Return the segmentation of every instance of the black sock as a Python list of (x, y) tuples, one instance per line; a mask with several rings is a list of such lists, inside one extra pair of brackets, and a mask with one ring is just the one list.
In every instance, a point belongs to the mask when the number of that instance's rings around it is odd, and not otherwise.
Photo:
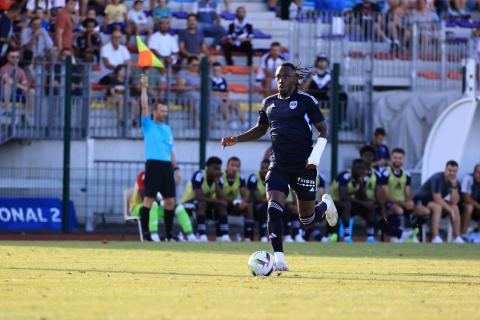
[(300, 220), (302, 224), (307, 226), (310, 225), (320, 222), (324, 219), (324, 215), (327, 208), (327, 207), (326, 203), (322, 202), (315, 206), (315, 210), (314, 211), (310, 216), (302, 217), (300, 215)]
[(221, 215), (223, 216), (219, 216), (219, 220), (220, 236), (226, 235), (230, 234), (229, 233), (228, 216), (226, 215)]
[(173, 236), (172, 231), (173, 227), (174, 215), (174, 210), (169, 210), (165, 209), (164, 212), (164, 221), (165, 225), (166, 237), (167, 239), (171, 239)]
[(150, 233), (149, 228), (149, 214), (150, 208), (148, 208), (144, 206), (143, 205), (140, 211), (140, 218), (142, 230), (143, 234), (149, 238)]
[(206, 234), (206, 230), (205, 217), (204, 215), (197, 215), (196, 220), (197, 218), (197, 230), (199, 235), (204, 235)]
[(268, 230), (269, 238), (271, 242), (274, 252), (283, 252), (283, 245), (282, 241), (283, 229), (283, 221), (282, 217), (283, 213), (283, 207), (279, 203), (275, 201), (271, 201), (268, 206), (267, 210), (268, 216)]
[(245, 239), (249, 239), (253, 241), (253, 237), (254, 221), (251, 219), (245, 219), (244, 224), (244, 237)]

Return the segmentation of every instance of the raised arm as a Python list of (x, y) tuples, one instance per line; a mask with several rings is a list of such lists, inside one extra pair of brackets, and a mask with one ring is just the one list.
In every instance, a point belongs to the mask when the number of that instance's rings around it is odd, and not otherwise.
[(141, 77), (141, 100), (142, 116), (144, 117), (148, 117), (149, 113), (148, 102), (148, 95), (147, 91), (148, 85), (148, 77), (144, 74), (142, 72)]

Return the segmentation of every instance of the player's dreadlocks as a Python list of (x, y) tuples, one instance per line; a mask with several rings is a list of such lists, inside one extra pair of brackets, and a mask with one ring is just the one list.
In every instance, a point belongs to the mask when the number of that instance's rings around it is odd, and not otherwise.
[(295, 72), (297, 76), (297, 89), (302, 89), (302, 85), (303, 81), (308, 75), (311, 69), (307, 67), (303, 67), (300, 63), (296, 65), (290, 62), (284, 62), (279, 66), (284, 67), (288, 67), (292, 68)]

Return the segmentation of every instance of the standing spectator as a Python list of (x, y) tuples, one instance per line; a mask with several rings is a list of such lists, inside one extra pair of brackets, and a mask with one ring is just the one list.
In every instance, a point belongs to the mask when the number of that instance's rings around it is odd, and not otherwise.
[(198, 28), (198, 22), (197, 18), (195, 14), (189, 14), (187, 18), (187, 28), (179, 33), (179, 46), (182, 59), (183, 58), (187, 58), (191, 56), (195, 56), (202, 57), (203, 55), (207, 55), (207, 49), (204, 43), (204, 37), (202, 32)]
[(220, 24), (220, 10), (219, 3), (215, 0), (198, 0), (193, 3), (192, 11), (197, 17), (199, 24), (200, 29), (204, 36), (213, 36), (214, 40), (212, 46), (213, 47), (218, 47), (222, 38), (225, 33), (224, 28)]
[(384, 143), (386, 132), (384, 128), (379, 127), (375, 129), (372, 145), (375, 149), (375, 153), (374, 162), (372, 163), (372, 167), (376, 168), (388, 166), (389, 165), (390, 157), (389, 148)]
[(242, 127), (246, 124), (244, 120), (244, 116), (239, 104), (237, 102), (229, 100), (229, 94), (228, 85), (226, 80), (223, 76), (222, 71), (222, 65), (216, 61), (212, 66), (213, 72), (211, 79), (211, 85), (212, 93), (211, 100), (213, 107), (220, 106), (221, 112), (224, 120), (228, 123), (231, 128), (236, 128), (235, 122), (231, 121), (231, 112), (234, 111), (237, 115)]
[(165, 213), (164, 217), (166, 236), (166, 241), (174, 241), (172, 232), (173, 230), (176, 190), (176, 186), (175, 182), (181, 180), (173, 148), (174, 142), (172, 130), (166, 122), (168, 114), (168, 108), (166, 105), (159, 103), (154, 106), (152, 116), (149, 112), (147, 88), (147, 78), (142, 76), (141, 82), (142, 86), (141, 93), (142, 121), (142, 126), (145, 144), (145, 179), (144, 184), (145, 188), (143, 206), (140, 211), (140, 215), (143, 232), (146, 233), (146, 238), (149, 239), (149, 211), (159, 191), (164, 200)]
[(48, 33), (43, 27), (42, 29), (42, 23), (41, 19), (33, 17), (30, 23), (30, 27), (23, 29), (21, 36), (21, 43), (23, 47), (31, 53), (34, 61), (43, 60), (47, 58), (50, 50), (53, 46), (53, 42)]
[(159, 21), (158, 26), (159, 31), (155, 32), (148, 40), (148, 46), (155, 54), (158, 57), (166, 64), (175, 64), (178, 58), (179, 50), (178, 44), (174, 36), (169, 33), (170, 29), (170, 20), (165, 18)]
[[(19, 65), (20, 57), (20, 51), (17, 49), (11, 49), (7, 54), (7, 63), (0, 68), (0, 83), (2, 96), (0, 102), (6, 109), (15, 98), (18, 101), (26, 102), (26, 106), (29, 113), (31, 114), (34, 91), (30, 86), (29, 81), (25, 72)], [(12, 92), (14, 81), (16, 86), (16, 92)]]
[(461, 233), (462, 233), (464, 238), (471, 239), (470, 241), (475, 242), (480, 241), (480, 234), (478, 230), (480, 225), (477, 225), (477, 232), (474, 234), (467, 234), (470, 223), (473, 216), (478, 221), (480, 221), (480, 164), (477, 164), (474, 169), (473, 173), (465, 176), (462, 181), (461, 188), (462, 195), (465, 203), (463, 212), (462, 227)]
[(172, 13), (171, 9), (167, 7), (167, 1), (165, 0), (158, 0), (158, 5), (153, 8), (152, 12), (152, 16), (155, 24), (159, 23), (161, 19), (169, 19), (172, 17)]
[(328, 68), (329, 66), (329, 61), (326, 55), (322, 54), (317, 57), (315, 64), (315, 70), (309, 74), (304, 83), (303, 87), (306, 91), (308, 93), (323, 103), (329, 103), (329, 95), (331, 79), (332, 79), (331, 74)]
[(112, 2), (105, 7), (105, 12), (107, 27), (109, 32), (113, 32), (115, 30), (120, 30), (125, 33), (126, 24), (127, 20), (127, 10), (126, 6), (122, 2), (122, 0), (112, 0)]
[(414, 197), (414, 201), (416, 205), (414, 213), (418, 216), (423, 217), (431, 215), (432, 221), (431, 231), (432, 233), (432, 243), (443, 243), (442, 239), (439, 235), (440, 224), (441, 218), (443, 213), (448, 214), (452, 222), (453, 228), (454, 243), (464, 243), (464, 241), (460, 236), (460, 230), (461, 224), (458, 204), (460, 199), (460, 195), (458, 189), (460, 184), (457, 179), (458, 165), (456, 161), (451, 160), (447, 162), (444, 172), (439, 172), (434, 174), (422, 185), (420, 189)]
[(133, 7), (128, 13), (127, 17), (129, 24), (131, 24), (133, 34), (138, 35), (146, 32), (149, 36), (152, 32), (152, 27), (150, 22), (143, 10), (143, 1), (139, 0), (135, 0)]
[(229, 25), (226, 43), (224, 44), (223, 48), (227, 65), (233, 65), (232, 52), (245, 52), (247, 56), (247, 65), (252, 66), (253, 49), (251, 41), (253, 36), (253, 29), (252, 25), (246, 19), (246, 11), (244, 7), (241, 6), (236, 9), (236, 18), (233, 23)]
[(259, 71), (256, 80), (262, 82), (262, 86), (264, 89), (264, 96), (268, 96), (271, 95), (272, 89), (276, 87), (276, 85), (274, 77), (277, 67), (287, 60), (281, 53), (281, 46), (279, 42), (273, 42), (270, 47), (270, 51), (262, 56)]
[(62, 8), (57, 15), (55, 27), (55, 47), (59, 49), (68, 48), (72, 48), (73, 42), (73, 16), (72, 16), (75, 12), (75, 8), (77, 4), (76, 0), (67, 0), (65, 8)]
[(13, 21), (9, 16), (4, 10), (0, 10), (0, 66), (5, 63), (6, 55), (9, 48), (14, 44), (13, 29)]
[(95, 31), (97, 24), (96, 20), (90, 18), (84, 19), (83, 25), (86, 31), (78, 37), (76, 41), (78, 50), (78, 56), (86, 62), (92, 63), (95, 56), (98, 62), (100, 59), (100, 48), (101, 42), (100, 37)]
[(100, 55), (101, 59), (101, 75), (104, 75), (112, 71), (116, 66), (124, 64), (130, 64), (131, 60), (130, 54), (128, 50), (125, 46), (121, 44), (122, 35), (120, 31), (114, 31), (111, 36), (111, 42), (104, 45), (101, 49)]

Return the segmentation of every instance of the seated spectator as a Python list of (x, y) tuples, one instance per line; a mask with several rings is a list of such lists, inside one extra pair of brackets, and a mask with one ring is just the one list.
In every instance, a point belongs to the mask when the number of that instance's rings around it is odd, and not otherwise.
[(175, 85), (178, 93), (178, 97), (181, 104), (186, 106), (189, 110), (191, 115), (192, 125), (194, 129), (196, 126), (196, 121), (197, 115), (200, 110), (200, 81), (201, 83), (199, 67), (200, 69), (200, 63), (198, 57), (194, 56), (190, 56), (187, 60), (187, 64), (182, 70), (178, 72)]
[(77, 65), (72, 49), (68, 48), (62, 48), (59, 53), (58, 59), (53, 66), (53, 70), (54, 74), (53, 83), (54, 83), (53, 88), (50, 84), (50, 77), (47, 78), (46, 93), (48, 95), (50, 95), (50, 90), (53, 89), (53, 95), (58, 96), (62, 93), (63, 94), (64, 87), (62, 84), (62, 77), (64, 80), (64, 69), (65, 62), (68, 56), (72, 56), (72, 87), (71, 94), (74, 96), (81, 96), (83, 87), (82, 83), (83, 77), (83, 65)]
[(223, 186), (220, 180), (222, 173), (221, 165), (223, 160), (217, 157), (210, 157), (207, 161), (206, 166), (206, 170), (199, 170), (194, 173), (190, 181), (187, 185), (180, 201), (187, 211), (195, 211), (197, 222), (198, 240), (201, 242), (208, 242), (206, 223), (206, 218), (211, 219), (215, 217), (217, 221), (217, 241), (230, 242), (229, 229), (227, 211), (227, 202), (223, 195)]
[(219, 3), (215, 0), (198, 0), (193, 3), (192, 13), (196, 14), (199, 23), (199, 27), (202, 32), (204, 36), (210, 36), (214, 38), (212, 45), (212, 47), (218, 48), (223, 37), (225, 33), (224, 28), (220, 24), (220, 8)]
[(83, 24), (80, 24), (79, 28), (81, 32), (85, 32), (86, 30), (85, 24), (85, 20), (90, 19), (90, 20), (94, 20), (96, 25), (93, 32), (99, 34), (101, 30), (100, 27), (99, 23), (98, 23), (96, 11), (93, 9), (89, 9), (87, 12), (86, 16), (82, 23)]
[(270, 160), (262, 160), (260, 170), (255, 173), (250, 175), (248, 179), (247, 187), (249, 191), (249, 200), (252, 206), (255, 220), (258, 224), (259, 230), (258, 228), (259, 240), (262, 242), (268, 242), (267, 233), (267, 210), (268, 204), (266, 196), (266, 185), (265, 180), (268, 169), (270, 164)]
[(152, 32), (152, 26), (150, 20), (146, 15), (143, 10), (143, 1), (139, 0), (135, 0), (133, 7), (128, 13), (127, 17), (128, 21), (131, 26), (132, 33), (136, 35), (144, 34), (142, 33), (146, 32), (149, 36)]
[(227, 215), (242, 216), (244, 219), (244, 240), (253, 240), (253, 234), (254, 224), (253, 213), (248, 203), (248, 192), (246, 186), (245, 178), (240, 174), (241, 166), (241, 160), (237, 157), (230, 157), (227, 162), (226, 170), (224, 171), (220, 181), (223, 185), (223, 193), (224, 197), (227, 201)]
[(371, 165), (375, 168), (384, 167), (389, 165), (390, 157), (388, 146), (384, 144), (386, 133), (385, 129), (380, 127), (375, 129), (374, 136), (372, 141), (372, 145), (375, 150), (375, 156), (374, 161)]
[(158, 26), (159, 31), (155, 32), (148, 40), (148, 47), (153, 51), (156, 56), (162, 60), (165, 64), (170, 65), (175, 64), (179, 56), (179, 49), (178, 44), (174, 36), (169, 33), (170, 29), (170, 20), (165, 18), (159, 21)]
[(122, 2), (122, 0), (111, 0), (111, 3), (105, 7), (105, 13), (106, 21), (108, 32), (112, 33), (112, 32), (119, 29), (122, 33), (126, 31), (127, 23), (127, 10), (126, 6)]
[[(11, 107), (14, 100), (18, 102), (26, 103), (26, 108), (28, 113), (27, 116), (31, 115), (32, 111), (32, 106), (34, 94), (34, 90), (30, 87), (30, 83), (24, 70), (19, 66), (20, 56), (20, 50), (11, 48), (7, 55), (7, 63), (0, 68), (0, 79), (1, 93), (0, 103), (3, 108)], [(16, 87), (16, 92), (13, 91), (14, 83)]]
[(60, 10), (57, 14), (55, 26), (55, 47), (59, 49), (68, 48), (72, 48), (73, 44), (73, 31), (74, 27), (73, 22), (73, 16), (75, 13), (77, 4), (76, 0), (67, 0), (65, 8), (60, 9)]
[[(133, 216), (140, 217), (141, 208), (143, 207), (144, 189), (144, 182), (145, 174), (142, 170), (137, 176), (135, 185), (131, 196), (129, 200), (129, 210)], [(158, 225), (159, 221), (165, 220), (165, 210), (161, 203), (158, 199), (153, 203), (149, 213), (149, 230), (151, 233), (151, 239), (155, 242), (160, 242), (160, 238)], [(182, 233), (187, 237), (187, 241), (192, 242), (196, 242), (197, 240), (193, 232), (192, 224), (188, 213), (182, 205), (178, 205), (175, 210), (175, 215), (180, 226)]]
[(473, 174), (469, 174), (464, 177), (462, 181), (461, 188), (462, 195), (464, 203), (464, 208), (462, 218), (462, 228), (461, 232), (463, 236), (462, 237), (466, 239), (470, 242), (480, 243), (480, 223), (478, 223), (475, 231), (468, 233), (472, 217), (478, 222), (480, 221), (480, 164), (477, 164), (474, 169)]
[(236, 128), (236, 124), (232, 121), (231, 116), (232, 111), (236, 113), (239, 120), (243, 129), (246, 124), (244, 118), (244, 116), (239, 104), (235, 101), (231, 101), (229, 98), (229, 94), (228, 85), (226, 80), (223, 76), (222, 71), (222, 65), (216, 61), (212, 66), (213, 72), (211, 79), (211, 86), (212, 92), (211, 99), (212, 111), (215, 112), (214, 108), (220, 106), (220, 110), (223, 118), (231, 128)]
[(152, 12), (152, 16), (155, 24), (158, 24), (161, 20), (165, 19), (169, 19), (172, 17), (172, 13), (171, 9), (167, 7), (167, 1), (165, 0), (158, 0), (158, 5), (153, 8)]
[(0, 66), (7, 62), (6, 61), (7, 52), (9, 48), (14, 46), (15, 42), (13, 34), (13, 21), (9, 15), (4, 10), (0, 10)]
[(315, 68), (307, 77), (303, 85), (304, 90), (311, 95), (321, 102), (322, 105), (328, 104), (329, 100), (330, 85), (332, 77), (330, 72), (328, 68), (329, 66), (329, 61), (326, 55), (322, 54), (317, 57), (315, 64)]
[(469, 16), (466, 11), (467, 4), (467, 0), (449, 0), (448, 3), (449, 6), (448, 13), (450, 17), (469, 17)]
[[(92, 10), (95, 12), (95, 16), (104, 16), (105, 14), (105, 8), (108, 2), (107, 0), (88, 0), (87, 12), (85, 16), (89, 18), (93, 18), (89, 12)], [(84, 16), (83, 12), (81, 16)]]
[(246, 15), (246, 11), (244, 7), (241, 6), (236, 9), (236, 18), (233, 23), (229, 25), (227, 37), (226, 42), (223, 46), (225, 56), (226, 64), (229, 65), (233, 65), (232, 52), (245, 52), (247, 56), (247, 65), (252, 66), (253, 49), (251, 41), (253, 36), (253, 28), (252, 26), (245, 17)]
[(439, 235), (440, 223), (443, 213), (449, 216), (453, 226), (454, 243), (464, 243), (464, 241), (460, 236), (460, 230), (461, 224), (458, 204), (460, 199), (460, 195), (458, 189), (460, 184), (457, 179), (458, 165), (456, 161), (451, 160), (447, 162), (444, 172), (439, 172), (432, 175), (421, 187), (414, 197), (414, 201), (416, 205), (414, 213), (421, 218), (431, 216), (432, 222), (431, 231), (432, 239), (432, 243), (443, 243), (442, 239)]
[(44, 13), (48, 14), (51, 9), (55, 7), (54, 4), (55, 0), (28, 0), (26, 4), (26, 12), (28, 17), (34, 16), (37, 9), (41, 9)]
[(384, 22), (382, 13), (380, 7), (375, 3), (371, 0), (364, 0), (363, 2), (358, 4), (354, 6), (352, 10), (353, 14), (353, 19), (355, 28), (358, 28), (362, 36), (370, 40), (378, 39), (379, 36), (383, 40), (391, 43), (390, 39), (388, 38), (383, 30), (384, 26)]
[(39, 61), (47, 59), (51, 49), (53, 46), (53, 42), (46, 30), (42, 28), (42, 23), (41, 19), (33, 17), (30, 23), (30, 27), (23, 29), (21, 36), (21, 43), (24, 48), (30, 52), (33, 58), (33, 61)]
[(199, 30), (197, 26), (198, 22), (195, 14), (189, 14), (187, 20), (187, 28), (179, 33), (179, 46), (181, 58), (187, 58), (191, 56), (197, 56), (201, 58), (202, 56), (207, 55), (207, 49), (204, 43), (204, 38), (203, 33)]
[(273, 42), (270, 47), (270, 51), (262, 56), (259, 68), (259, 71), (257, 75), (256, 80), (262, 82), (262, 86), (264, 89), (264, 96), (271, 96), (272, 88), (276, 88), (275, 76), (275, 72), (278, 66), (282, 63), (286, 61), (286, 59), (281, 53), (281, 45), (277, 42)]
[(83, 21), (83, 25), (86, 30), (77, 38), (76, 42), (78, 50), (78, 57), (82, 59), (86, 62), (91, 63), (94, 61), (94, 57), (96, 57), (97, 61), (100, 62), (100, 52), (101, 40), (99, 34), (94, 31), (97, 26), (96, 20), (88, 18)]
[(111, 41), (103, 46), (102, 47), (100, 52), (101, 62), (101, 76), (113, 71), (116, 66), (126, 64), (130, 64), (131, 60), (131, 56), (129, 50), (125, 46), (121, 44), (122, 36), (121, 31), (114, 31), (111, 36)]
[(397, 51), (401, 49), (400, 45), (406, 48), (407, 44), (407, 40), (409, 37), (409, 10), (407, 2), (402, 0), (403, 1), (389, 0), (390, 5), (388, 10), (386, 13), (386, 18), (388, 30), (388, 36), (393, 40), (392, 46), (392, 50), (397, 50)]
[(34, 10), (33, 14), (33, 18), (37, 18), (41, 20), (41, 25), (44, 30), (49, 31), (49, 24), (48, 19), (45, 18), (45, 12), (42, 8), (38, 7)]

